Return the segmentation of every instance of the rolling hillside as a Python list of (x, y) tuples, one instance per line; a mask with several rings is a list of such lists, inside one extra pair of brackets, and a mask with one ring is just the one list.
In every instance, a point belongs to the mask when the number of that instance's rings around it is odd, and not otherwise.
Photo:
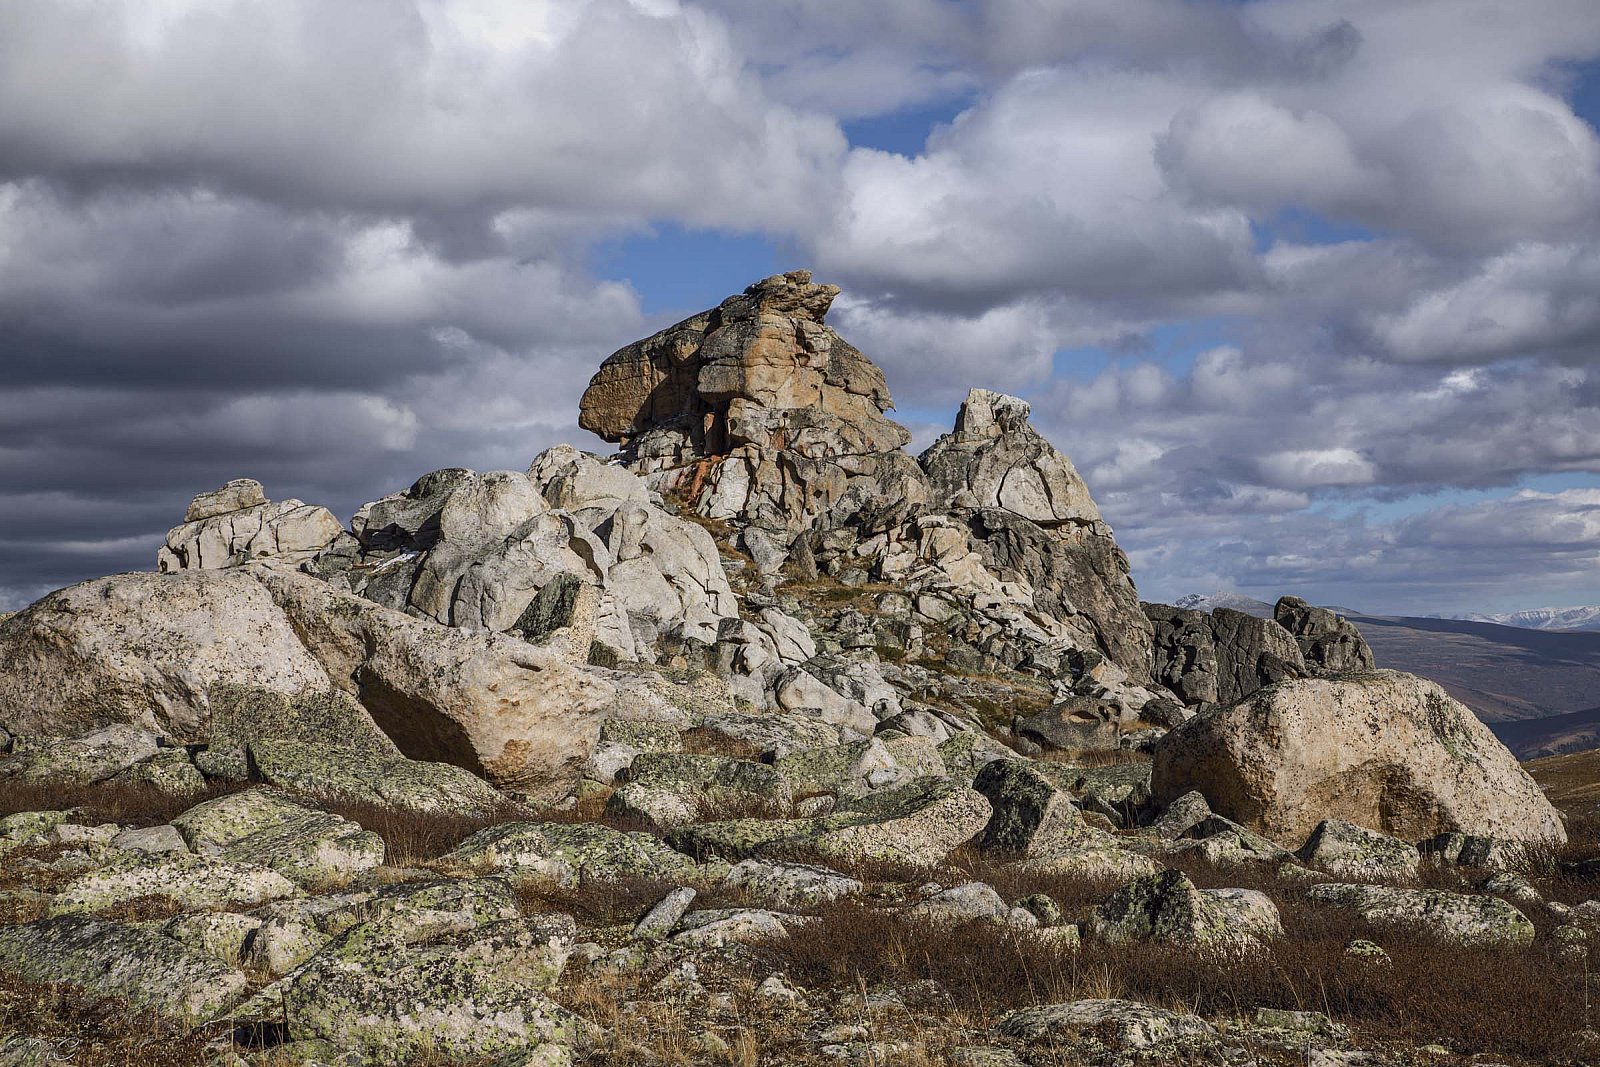
[(1462, 620), (1349, 615), (1373, 649), (1379, 666), (1411, 672), (1436, 681), (1476, 712), (1521, 759), (1600, 745), (1600, 632), (1544, 631)]

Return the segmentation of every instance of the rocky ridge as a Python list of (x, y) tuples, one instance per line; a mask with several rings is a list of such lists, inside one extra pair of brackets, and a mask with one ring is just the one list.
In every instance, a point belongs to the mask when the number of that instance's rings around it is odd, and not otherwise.
[[(596, 995), (691, 1006), (712, 1021), (692, 1053), (711, 1062), (747, 1062), (726, 1041), (751, 1010), (810, 1014), (785, 1055), (872, 1064), (933, 1042), (942, 1063), (1036, 1063), (1064, 1041), (1095, 1063), (1130, 1055), (1272, 1055), (1282, 1029), (1309, 1026), (1329, 1056), (1353, 1055), (1348, 1033), (1327, 1019), (1203, 1020), (1062, 985), (1056, 1002), (1013, 1000), (983, 1041), (942, 1026), (952, 989), (866, 991), (858, 1008), (799, 980), (839, 929), (955, 931), (1029, 967), (1140, 950), (1239, 961), (1303, 955), (1294, 908), (1312, 911), (1403, 957), (1413, 941), (1571, 961), (1594, 924), (1529, 878), (1568, 837), (1562, 819), (1494, 737), (1437, 686), (1376, 667), (1358, 632), (1336, 614), (1285, 596), (1269, 618), (1141, 603), (1116, 540), (1073, 464), (1034, 429), (1024, 400), (974, 388), (950, 432), (912, 458), (881, 371), (824, 322), (837, 290), (799, 271), (775, 277), (605, 359), (581, 401), (580, 424), (621, 447), (608, 459), (560, 445), (518, 471), (440, 470), (360, 508), (349, 525), (244, 478), (196, 497), (150, 573), (110, 576), (53, 593), (0, 624), (0, 800), (0, 851), (22, 858), (0, 882), (0, 974), (116, 999), (210, 1040), (212, 1062), (407, 1063), (547, 1064), (647, 1060), (624, 1020), (593, 1011)], [(872, 997), (892, 997), (925, 1028), (875, 1043), (839, 1019), (878, 1017)], [(0, 1064), (33, 1052), (25, 1034), (0, 1038)], [(130, 816), (104, 798), (132, 796), (160, 817)]]

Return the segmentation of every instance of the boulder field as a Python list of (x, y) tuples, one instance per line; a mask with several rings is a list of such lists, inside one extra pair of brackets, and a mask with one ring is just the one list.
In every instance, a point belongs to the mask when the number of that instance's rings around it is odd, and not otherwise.
[[(754, 946), (810, 936), (843, 905), (928, 929), (979, 923), (1055, 953), (1147, 943), (1208, 957), (1259, 957), (1295, 933), (1280, 908), (1309, 906), (1373, 932), (1505, 952), (1586, 942), (1585, 924), (1522, 879), (1530, 856), (1549, 855), (1568, 838), (1562, 817), (1489, 730), (1433, 683), (1378, 667), (1356, 629), (1337, 614), (1285, 596), (1270, 619), (1141, 603), (1124, 554), (1075, 466), (1033, 427), (1025, 400), (973, 388), (949, 432), (913, 457), (882, 372), (824, 321), (838, 290), (799, 270), (774, 277), (604, 359), (581, 400), (578, 423), (620, 449), (605, 457), (558, 445), (514, 471), (438, 470), (362, 506), (349, 522), (242, 478), (196, 496), (148, 572), (101, 577), (50, 594), (0, 622), (0, 796), (81, 798), (0, 812), (0, 852), (27, 857), (0, 881), (0, 973), (116, 998), (196, 1032), (230, 1028), (239, 1049), (294, 1046), (304, 1062), (399, 1063), (439, 1053), (475, 1063), (561, 1064), (616, 1037), (624, 1021), (585, 1016), (562, 975), (654, 974), (674, 990)], [(1031, 1005), (996, 1024), (976, 1064), (1098, 1027), (1112, 1050), (1216, 1042), (1228, 1027), (1114, 998)], [(626, 921), (595, 924), (579, 902), (593, 885), (642, 882), (655, 888)], [(165, 798), (161, 819), (103, 817), (82, 806), (97, 793)], [(1021, 884), (1096, 886), (1095, 900), (1067, 914), (1047, 893), (1000, 891)], [(760, 985), (783, 1005), (800, 995), (776, 972)], [(28, 1053), (0, 1033), (0, 1064)], [(403, 837), (404, 818), (447, 829)]]

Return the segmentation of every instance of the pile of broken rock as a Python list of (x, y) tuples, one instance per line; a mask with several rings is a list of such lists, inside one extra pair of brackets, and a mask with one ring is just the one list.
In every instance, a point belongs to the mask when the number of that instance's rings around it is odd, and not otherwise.
[[(1516, 947), (1535, 936), (1528, 917), (1505, 898), (1414, 887), (1425, 863), (1511, 867), (1520, 848), (1564, 841), (1563, 821), (1488, 729), (1431, 682), (1377, 669), (1356, 629), (1335, 614), (1286, 596), (1270, 619), (1141, 603), (1113, 535), (1072, 463), (1031, 427), (1025, 401), (975, 388), (950, 432), (913, 458), (880, 370), (824, 323), (837, 289), (798, 272), (777, 276), (605, 359), (582, 400), (579, 424), (621, 447), (612, 459), (557, 446), (520, 471), (440, 470), (360, 508), (347, 528), (323, 507), (267, 499), (260, 484), (242, 479), (196, 497), (149, 572), (101, 578), (50, 594), (0, 624), (0, 783), (125, 784), (199, 802), (156, 827), (96, 823), (80, 810), (17, 811), (0, 821), (0, 852), (44, 850), (17, 866), (38, 884), (0, 891), (40, 916), (0, 928), (0, 968), (30, 981), (73, 984), (194, 1025), (222, 1022), (247, 1060), (261, 1043), (303, 1051), (301, 1062), (404, 1062), (423, 1053), (558, 1064), (595, 1046), (599, 1027), (548, 995), (574, 958), (590, 969), (658, 967), (691, 975), (699, 954), (788, 936), (818, 902), (883, 896), (856, 877), (867, 863), (934, 872), (965, 851), (1023, 870), (1073, 873), (1120, 885), (1085, 917), (1031, 899), (1008, 902), (986, 883), (907, 885), (888, 905), (919, 921), (992, 921), (1056, 943), (1158, 939), (1239, 949), (1277, 936), (1279, 912), (1264, 892), (1194, 887), (1176, 861), (1273, 870), (1327, 908), (1464, 943)], [(991, 1054), (1110, 1020), (1137, 1045), (1212, 1033), (1205, 1021), (1117, 1001), (1085, 1000), (1020, 1010), (998, 1025)], [(625, 878), (678, 884), (617, 948), (564, 913), (528, 911), (521, 883), (581, 886)], [(341, 803), (475, 820), (480, 829), (415, 870), (376, 834), (329, 810)], [(152, 897), (177, 903), (162, 922), (126, 921), (117, 909)], [(689, 910), (698, 885), (752, 906)], [(1587, 936), (1579, 919), (1560, 916), (1570, 942)]]

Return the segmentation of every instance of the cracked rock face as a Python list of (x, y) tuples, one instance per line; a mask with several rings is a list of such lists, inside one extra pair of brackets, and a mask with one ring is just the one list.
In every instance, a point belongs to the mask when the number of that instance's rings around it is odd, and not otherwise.
[(937, 494), (952, 508), (998, 508), (1049, 528), (1067, 524), (1091, 525), (1104, 522), (1082, 479), (1070, 461), (1029, 424), (1030, 406), (1023, 400), (982, 389), (972, 389), (961, 406), (953, 432), (940, 437), (919, 459)]
[(276, 559), (296, 566), (339, 548), (353, 551), (354, 541), (336, 517), (324, 507), (305, 504), (298, 500), (268, 502), (260, 483), (250, 479), (235, 479), (219, 489), (196, 495), (187, 510), (183, 524), (170, 530), (158, 555), (158, 569), (164, 572), (193, 569), (216, 569), (235, 566), (250, 560)]

